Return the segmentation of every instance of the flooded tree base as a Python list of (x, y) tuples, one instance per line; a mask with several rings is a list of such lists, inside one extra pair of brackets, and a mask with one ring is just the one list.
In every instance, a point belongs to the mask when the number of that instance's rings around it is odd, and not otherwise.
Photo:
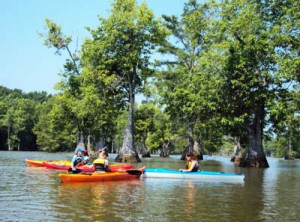
[(150, 152), (146, 152), (148, 153), (142, 154), (142, 158), (151, 158)]
[[(196, 154), (196, 159), (199, 161), (203, 160), (203, 154), (201, 153), (197, 155)], [(180, 160), (186, 160), (186, 153), (185, 153), (181, 156)]]
[(231, 158), (231, 162), (235, 163), (234, 164), (234, 166), (240, 166), (240, 163), (242, 159), (242, 156), (234, 156)]
[(286, 160), (295, 160), (295, 157), (294, 157), (290, 155), (285, 155), (284, 158)]
[(260, 155), (255, 154), (257, 153), (250, 154), (252, 153), (248, 153), (246, 154), (239, 158), (241, 159), (235, 158), (234, 164), (238, 164), (239, 161), (239, 167), (249, 167), (264, 168), (268, 168), (269, 166), (268, 162), (265, 155), (264, 154)]
[(128, 163), (132, 163), (141, 162), (141, 160), (138, 155), (139, 154), (127, 154), (119, 153), (115, 159), (116, 162)]
[(164, 153), (162, 153), (161, 152), (160, 157), (166, 158), (170, 156), (169, 155)]

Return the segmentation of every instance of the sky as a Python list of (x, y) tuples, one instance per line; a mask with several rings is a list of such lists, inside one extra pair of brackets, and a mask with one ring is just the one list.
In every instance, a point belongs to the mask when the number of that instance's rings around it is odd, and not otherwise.
[[(62, 80), (59, 74), (63, 69), (63, 65), (67, 56), (66, 52), (60, 56), (55, 54), (55, 48), (49, 48), (43, 44), (44, 40), (38, 33), (45, 33), (45, 18), (49, 18), (62, 27), (63, 33), (68, 36), (72, 36), (74, 40), (78, 39), (79, 42), (90, 36), (84, 27), (96, 28), (99, 24), (98, 16), (106, 18), (109, 14), (111, 7), (112, 0), (0, 0), (1, 5), (0, 10), (0, 27), (1, 31), (0, 36), (0, 85), (12, 89), (20, 89), (26, 93), (36, 91), (40, 92), (45, 91), (52, 94), (57, 93), (54, 89), (55, 84)], [(154, 13), (157, 17), (163, 14), (170, 15), (179, 15), (182, 13), (185, 0), (146, 0), (148, 6)]]

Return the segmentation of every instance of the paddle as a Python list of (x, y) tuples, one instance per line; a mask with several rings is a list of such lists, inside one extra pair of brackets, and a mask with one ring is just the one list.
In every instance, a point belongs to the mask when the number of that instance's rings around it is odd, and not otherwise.
[(141, 175), (144, 171), (144, 167), (140, 169), (129, 169), (125, 171), (127, 173), (133, 175)]
[(78, 169), (72, 170), (74, 169), (70, 168), (68, 169), (68, 173), (70, 173), (77, 174), (82, 172), (82, 170)]

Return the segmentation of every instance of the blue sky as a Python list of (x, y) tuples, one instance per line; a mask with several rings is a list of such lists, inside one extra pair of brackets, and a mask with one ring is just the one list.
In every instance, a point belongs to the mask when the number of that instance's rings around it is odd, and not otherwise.
[[(56, 93), (54, 86), (60, 79), (59, 72), (63, 69), (63, 65), (65, 61), (66, 55), (59, 56), (54, 54), (55, 50), (47, 48), (43, 43), (44, 40), (37, 33), (45, 31), (44, 26), (45, 18), (49, 18), (62, 27), (62, 31), (67, 35), (71, 35), (73, 39), (77, 39), (82, 42), (84, 38), (89, 37), (89, 33), (85, 29), (86, 26), (95, 28), (99, 25), (98, 16), (107, 17), (112, 1), (108, 0), (1, 0), (0, 15), (0, 25), (1, 29), (0, 40), (0, 85), (4, 86), (10, 89), (20, 89), (25, 92), (38, 91), (46, 91), (49, 93)], [(146, 0), (149, 8), (153, 10), (156, 16), (163, 14), (172, 15), (181, 15), (185, 0)]]

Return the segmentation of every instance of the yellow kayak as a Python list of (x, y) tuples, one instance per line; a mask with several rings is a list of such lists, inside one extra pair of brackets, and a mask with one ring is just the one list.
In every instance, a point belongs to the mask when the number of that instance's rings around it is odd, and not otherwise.
[(48, 160), (50, 161), (44, 160), (34, 160), (26, 159), (26, 163), (27, 163), (29, 167), (45, 167), (46, 165), (46, 163), (53, 163), (59, 165), (64, 165), (71, 166), (71, 161), (69, 160)]
[(32, 160), (26, 159), (26, 163), (27, 163), (29, 167), (44, 167), (45, 166), (44, 161), (45, 160)]

